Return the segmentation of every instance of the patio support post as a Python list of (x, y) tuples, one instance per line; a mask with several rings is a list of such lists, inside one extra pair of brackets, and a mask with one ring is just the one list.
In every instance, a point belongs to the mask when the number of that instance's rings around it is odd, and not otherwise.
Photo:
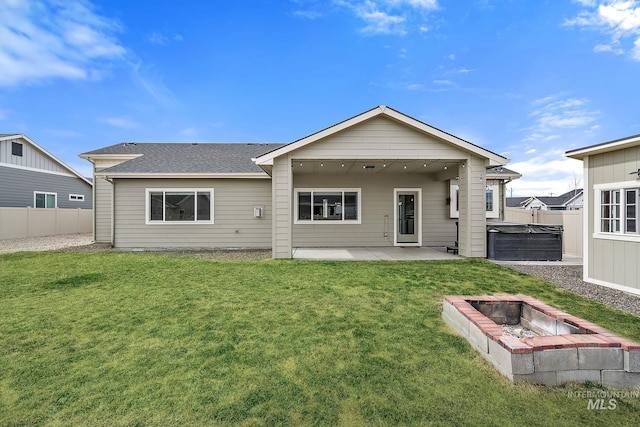
[(288, 155), (280, 157), (275, 157), (272, 172), (272, 258), (288, 259), (292, 259), (292, 203), (293, 193), (292, 184), (293, 180), (292, 173), (291, 161)]
[(485, 185), (486, 171), (480, 158), (471, 157), (460, 162), (459, 167), (459, 184), (460, 188), (459, 197), (459, 254), (466, 257), (486, 257), (486, 228)]

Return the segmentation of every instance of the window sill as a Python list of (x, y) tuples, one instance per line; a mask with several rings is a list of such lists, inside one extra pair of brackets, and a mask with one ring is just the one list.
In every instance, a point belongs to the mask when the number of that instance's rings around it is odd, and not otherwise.
[(636, 242), (640, 243), (640, 235), (634, 234), (610, 233), (593, 233), (593, 239), (606, 240), (627, 241), (632, 242)]
[(160, 226), (165, 225), (210, 225), (215, 223), (212, 221), (146, 221), (145, 224), (148, 225)]
[(334, 221), (328, 220), (322, 221), (324, 220), (309, 221), (301, 220), (297, 220), (293, 222), (296, 225), (316, 225), (320, 224), (327, 225), (354, 225), (361, 224), (361, 220), (341, 220), (343, 221), (335, 220)]

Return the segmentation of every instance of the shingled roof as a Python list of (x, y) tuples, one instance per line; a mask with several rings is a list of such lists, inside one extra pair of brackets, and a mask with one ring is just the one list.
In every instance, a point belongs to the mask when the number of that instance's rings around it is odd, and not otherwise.
[(81, 158), (102, 157), (107, 157), (111, 155), (128, 155), (136, 157), (102, 171), (106, 173), (119, 174), (189, 174), (194, 173), (219, 174), (230, 173), (234, 174), (243, 173), (259, 173), (264, 172), (253, 163), (251, 159), (282, 146), (284, 144), (228, 143), (121, 143), (81, 154)]

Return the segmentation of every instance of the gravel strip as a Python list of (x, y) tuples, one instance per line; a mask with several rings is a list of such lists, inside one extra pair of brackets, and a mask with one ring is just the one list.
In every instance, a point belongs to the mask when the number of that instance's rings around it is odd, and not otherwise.
[(578, 294), (585, 296), (593, 300), (614, 308), (622, 310), (638, 316), (640, 316), (640, 297), (629, 293), (601, 286), (588, 283), (583, 281), (583, 266), (563, 266), (553, 265), (549, 266), (541, 265), (508, 265), (508, 267), (518, 271), (532, 276), (537, 277)]
[(73, 247), (92, 245), (93, 238), (91, 233), (82, 234), (74, 234), (50, 236), (15, 239), (0, 240), (0, 253), (8, 253), (26, 251), (41, 251), (58, 250)]

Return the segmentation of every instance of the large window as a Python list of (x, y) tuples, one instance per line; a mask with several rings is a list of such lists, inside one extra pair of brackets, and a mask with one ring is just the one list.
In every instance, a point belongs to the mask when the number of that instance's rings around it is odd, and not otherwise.
[[(625, 188), (621, 186), (623, 188), (605, 188), (596, 190), (598, 203), (596, 208), (598, 213), (598, 224), (595, 229), (601, 233), (608, 233), (624, 235), (636, 235), (640, 234), (639, 224), (640, 218), (639, 203), (640, 205), (640, 188)], [(631, 185), (639, 185), (636, 183), (631, 183)]]
[(147, 189), (147, 223), (213, 223), (213, 189)]
[(57, 208), (57, 193), (41, 192), (34, 192), (34, 206), (37, 208)]
[(360, 223), (360, 189), (295, 189), (295, 196), (296, 200), (295, 209), (295, 223), (301, 223), (313, 222), (322, 223)]
[[(486, 218), (499, 218), (499, 201), (498, 197), (499, 193), (497, 184), (488, 184), (485, 188), (485, 204)], [(450, 184), (450, 218), (459, 218), (459, 184)]]

